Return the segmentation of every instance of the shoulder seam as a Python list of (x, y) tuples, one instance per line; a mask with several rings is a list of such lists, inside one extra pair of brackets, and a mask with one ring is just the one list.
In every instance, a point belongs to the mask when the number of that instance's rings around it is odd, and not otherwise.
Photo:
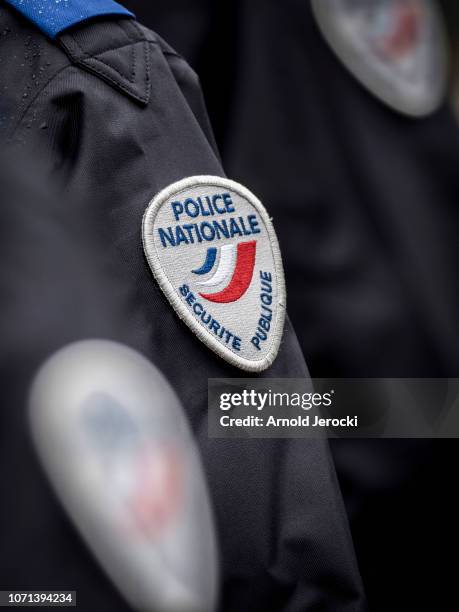
[[(134, 45), (138, 43), (147, 42), (142, 40), (129, 42), (122, 45), (107, 48), (97, 52), (97, 55), (92, 55), (87, 53), (73, 36), (69, 35), (78, 48), (86, 59), (90, 59), (99, 63), (100, 63), (113, 70), (121, 77), (126, 79), (133, 83), (136, 75), (136, 57), (134, 49)], [(118, 50), (127, 47), (131, 48), (131, 75), (129, 76), (121, 72), (115, 67), (102, 60), (99, 56), (109, 52)], [(104, 73), (107, 78), (110, 78), (108, 74)], [(122, 86), (121, 82), (116, 84)]]
[[(13, 138), (27, 114), (47, 88), (61, 73), (70, 68), (73, 67), (83, 70), (81, 64), (75, 64), (70, 62), (62, 67), (45, 82), (41, 88), (29, 102), (29, 103), (23, 110), (20, 116), (15, 123), (10, 133), (10, 138)], [(144, 39), (135, 42), (143, 42), (144, 46), (153, 45), (161, 49), (161, 53), (165, 56), (173, 57), (182, 61), (187, 62), (181, 55), (173, 51), (162, 49), (158, 41)], [(102, 51), (102, 53), (121, 48), (131, 46), (136, 43), (133, 42), (115, 47), (111, 47)], [(78, 46), (87, 58), (105, 64), (102, 60), (92, 55), (88, 54), (81, 49), (80, 44)], [(112, 79), (113, 83), (124, 90), (123, 84)], [(150, 66), (150, 60), (146, 52), (146, 60), (149, 69)], [(147, 70), (146, 81), (148, 85), (149, 77), (149, 70)], [(110, 79), (112, 78), (104, 72), (105, 78)], [(130, 96), (131, 92), (125, 90)], [(122, 76), (126, 76), (119, 73)]]
[[(129, 41), (122, 44), (118, 44), (89, 52), (85, 50), (78, 39), (70, 33), (59, 39), (60, 46), (70, 60), (72, 64), (97, 76), (115, 88), (143, 105), (147, 105), (150, 99), (151, 92), (150, 73), (151, 64), (150, 59), (150, 44), (154, 44), (143, 36), (137, 39), (133, 38), (121, 28)], [(121, 64), (117, 61), (110, 62), (110, 53), (116, 54), (119, 50), (124, 58)]]
[(11, 132), (10, 139), (13, 139), (18, 129), (19, 129), (27, 114), (47, 88), (60, 74), (72, 66), (72, 64), (68, 64), (61, 68), (52, 76), (46, 81), (42, 87), (30, 101), (15, 124)]

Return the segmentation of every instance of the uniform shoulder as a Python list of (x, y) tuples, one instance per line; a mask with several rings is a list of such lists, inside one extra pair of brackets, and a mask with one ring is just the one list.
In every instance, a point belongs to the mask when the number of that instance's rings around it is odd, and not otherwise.
[[(147, 105), (150, 99), (152, 76), (156, 66), (162, 63), (181, 62), (182, 67), (187, 65), (167, 44), (154, 33), (136, 22), (132, 15), (122, 7), (111, 0), (86, 1), (78, 0), (69, 0), (64, 4), (71, 9), (65, 19), (54, 10), (56, 3), (43, 0), (24, 3), (17, 0), (11, 0), (0, 4), (0, 76), (2, 127), (6, 133), (11, 133), (29, 106), (51, 81), (65, 69), (74, 66), (91, 73), (140, 105)], [(92, 5), (97, 5), (97, 11), (88, 9)]]
[[(110, 86), (106, 92), (115, 102), (117, 94), (140, 106), (147, 106), (150, 101), (153, 82), (156, 90), (171, 80), (175, 81), (177, 95), (184, 97), (213, 143), (197, 77), (182, 57), (155, 33), (141, 25), (128, 13), (102, 15), (77, 21), (60, 31), (56, 25), (44, 24), (19, 11), (9, 3), (3, 3), (0, 12), (1, 51), (0, 56), (0, 85), (3, 95), (0, 103), (3, 129), (7, 136), (14, 134), (18, 126), (23, 124), (23, 118), (30, 115), (30, 108), (34, 108), (36, 99), (45, 100), (48, 92), (52, 91), (55, 99), (56, 93), (62, 90), (62, 94), (78, 82), (81, 91), (91, 97), (95, 84), (88, 77), (88, 72)], [(47, 0), (40, 0), (39, 4), (47, 9)], [(104, 5), (105, 0), (98, 0), (97, 6)], [(70, 5), (81, 0), (67, 0)]]
[(1, 130), (8, 133), (19, 120), (33, 100), (46, 85), (59, 73), (70, 64), (69, 60), (56, 45), (39, 31), (31, 21), (27, 19), (7, 3), (0, 3), (0, 56)]

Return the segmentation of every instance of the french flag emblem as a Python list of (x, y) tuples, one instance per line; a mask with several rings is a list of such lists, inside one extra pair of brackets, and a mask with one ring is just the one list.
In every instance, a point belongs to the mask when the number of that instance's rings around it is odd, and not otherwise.
[[(207, 275), (216, 268), (213, 274), (205, 280), (197, 282), (198, 286), (212, 288), (228, 281), (223, 289), (215, 293), (199, 293), (202, 298), (215, 303), (230, 303), (239, 300), (246, 292), (252, 281), (256, 255), (256, 240), (234, 244), (225, 245), (219, 248), (213, 247), (208, 248), (205, 260), (201, 268), (192, 271), (197, 275)], [(219, 261), (217, 266), (218, 251), (220, 251)]]

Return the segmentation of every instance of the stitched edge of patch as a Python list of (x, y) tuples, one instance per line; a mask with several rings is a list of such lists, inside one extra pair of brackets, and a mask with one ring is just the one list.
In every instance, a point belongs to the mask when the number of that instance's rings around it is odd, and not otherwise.
[[(142, 222), (142, 242), (145, 255), (153, 274), (161, 289), (176, 313), (206, 346), (232, 365), (249, 372), (262, 372), (271, 366), (277, 356), (283, 335), (286, 312), (286, 291), (284, 273), (279, 245), (271, 219), (260, 200), (241, 184), (223, 177), (209, 175), (198, 175), (185, 178), (173, 183), (159, 192), (150, 202), (144, 214)], [(165, 202), (178, 192), (195, 187), (200, 185), (227, 188), (235, 192), (250, 203), (258, 212), (266, 228), (274, 262), (278, 294), (275, 324), (269, 350), (265, 357), (260, 360), (252, 360), (241, 357), (226, 348), (210, 335), (190, 314), (163, 269), (158, 257), (152, 256), (150, 252), (156, 252), (153, 239), (149, 235), (149, 231), (153, 226), (157, 215)], [(146, 247), (153, 242), (153, 250)]]

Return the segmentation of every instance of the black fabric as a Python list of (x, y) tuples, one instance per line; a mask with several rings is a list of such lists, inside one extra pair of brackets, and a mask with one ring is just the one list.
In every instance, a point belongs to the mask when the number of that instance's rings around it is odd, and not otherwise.
[[(74, 340), (95, 336), (119, 340), (141, 351), (163, 371), (183, 402), (199, 444), (215, 508), (222, 561), (222, 610), (274, 610), (294, 612), (302, 610), (356, 611), (365, 608), (362, 587), (328, 445), (321, 441), (220, 441), (208, 439), (206, 422), (207, 378), (244, 375), (214, 355), (179, 321), (154, 281), (143, 255), (140, 233), (142, 215), (153, 194), (170, 183), (190, 175), (222, 173), (196, 77), (183, 60), (159, 38), (137, 25), (130, 31), (110, 20), (74, 29), (54, 45), (4, 5), (0, 12), (1, 49), (0, 92), (8, 91), (2, 102), (4, 131), (19, 160), (27, 153), (40, 161), (36, 182), (55, 185), (58, 196), (30, 196), (30, 190), (16, 195), (3, 188), (10, 173), (3, 163), (0, 287), (7, 300), (1, 323), (1, 366), (9, 386), (3, 396), (0, 478), (8, 490), (0, 509), (2, 543), (0, 581), (3, 589), (77, 589), (80, 610), (122, 610), (126, 607), (91, 558), (49, 491), (30, 448), (25, 413), (27, 387), (37, 366), (56, 349)], [(287, 321), (280, 354), (265, 377), (308, 377), (308, 372), (291, 324)], [(126, 49), (130, 44), (146, 53), (129, 87), (121, 86), (126, 75)], [(150, 80), (140, 88), (139, 74)], [(109, 73), (97, 60), (101, 59), (110, 65)]]
[[(130, 0), (126, 4), (174, 45), (199, 72), (226, 170), (262, 196), (274, 217), (284, 255), (291, 316), (313, 376), (350, 376), (453, 377), (459, 375), (459, 289), (458, 258), (459, 136), (456, 121), (446, 103), (431, 117), (419, 120), (408, 119), (387, 108), (351, 76), (327, 46), (314, 21), (308, 2), (301, 0), (209, 3), (202, 0), (146, 3)], [(350, 520), (359, 563), (372, 610), (449, 609), (455, 598), (455, 583), (447, 559), (459, 546), (454, 526), (458, 508), (454, 485), (458, 451), (456, 442), (333, 441), (332, 449)]]

